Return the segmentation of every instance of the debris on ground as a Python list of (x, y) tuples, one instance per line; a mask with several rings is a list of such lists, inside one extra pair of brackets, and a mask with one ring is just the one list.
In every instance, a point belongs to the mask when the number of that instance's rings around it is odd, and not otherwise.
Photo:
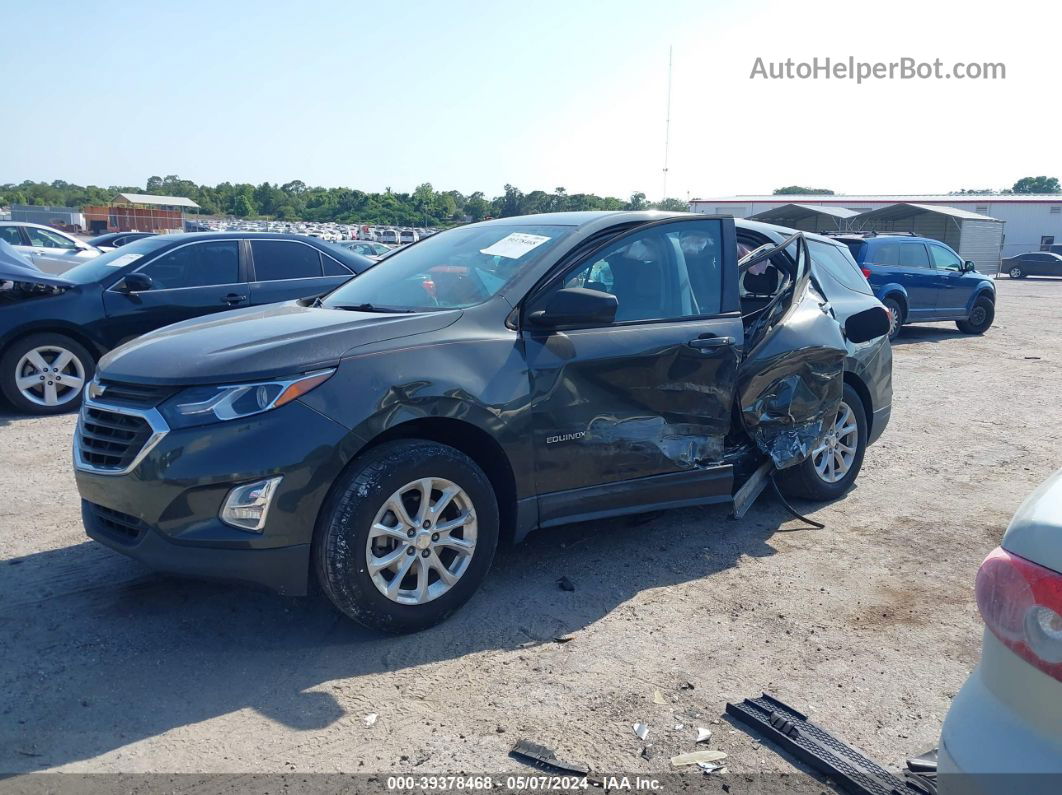
[(671, 764), (676, 767), (694, 765), (698, 765), (702, 763), (713, 763), (721, 760), (727, 758), (727, 753), (716, 750), (702, 750), (675, 756), (671, 758)]
[(712, 736), (712, 732), (708, 729), (703, 727), (698, 727), (697, 732), (696, 743), (701, 743), (708, 742)]
[(561, 772), (585, 775), (591, 770), (586, 763), (565, 761), (558, 758), (553, 750), (543, 745), (527, 740), (519, 740), (510, 751), (510, 756), (538, 766), (543, 766)]
[(696, 765), (707, 775), (720, 771), (725, 772), (726, 770), (724, 765), (712, 762), (700, 762)]
[(570, 579), (566, 576), (562, 576), (556, 581), (561, 590), (570, 592), (574, 592), (576, 590), (574, 585)]
[(663, 695), (659, 689), (654, 690), (653, 697), (653, 702), (656, 704), (663, 705), (667, 703)]
[(365, 716), (364, 721), (366, 727), (372, 727), (376, 722), (378, 718), (378, 713), (370, 713)]
[(649, 728), (646, 724), (638, 722), (633, 725), (633, 730), (636, 736), (641, 740), (645, 741), (649, 733)]
[(560, 636), (555, 636), (553, 639), (554, 642), (560, 644), (564, 644), (574, 640), (575, 636), (573, 635), (562, 635)]
[(926, 786), (926, 778), (918, 775), (909, 775), (902, 779), (813, 723), (803, 714), (765, 692), (760, 698), (746, 699), (740, 704), (727, 703), (726, 712), (751, 730), (758, 732), (798, 759), (839, 783), (844, 790), (855, 795), (877, 795), (881, 793), (893, 793), (897, 795), (924, 793), (935, 790)]
[(680, 686), (680, 689), (685, 690), (691, 690), (695, 689), (694, 683), (688, 680)]

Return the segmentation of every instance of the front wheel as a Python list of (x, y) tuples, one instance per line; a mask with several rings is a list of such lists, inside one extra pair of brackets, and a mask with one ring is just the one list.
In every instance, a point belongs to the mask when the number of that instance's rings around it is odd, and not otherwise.
[(32, 414), (43, 415), (57, 414), (75, 409), (80, 405), (84, 386), (94, 375), (94, 361), (89, 352), (78, 342), (65, 335), (56, 333), (32, 334), (13, 343), (0, 359), (0, 389), (16, 410)]
[(322, 512), (314, 540), (314, 564), (319, 584), (332, 603), (350, 618), (371, 628), (398, 633), (417, 631), (441, 622), (467, 601), (479, 587), (492, 562), (499, 536), (498, 507), (490, 481), (476, 463), (455, 448), (425, 440), (402, 440), (383, 444), (366, 452), (338, 481)]
[(824, 501), (838, 498), (851, 486), (861, 469), (868, 438), (868, 425), (865, 411), (861, 398), (852, 386), (845, 384), (840, 407), (823, 443), (801, 464), (781, 471), (778, 475), (778, 485), (787, 496)]
[(994, 318), (994, 302), (983, 295), (976, 300), (967, 320), (955, 322), (957, 327), (961, 332), (968, 334), (983, 334), (992, 325)]

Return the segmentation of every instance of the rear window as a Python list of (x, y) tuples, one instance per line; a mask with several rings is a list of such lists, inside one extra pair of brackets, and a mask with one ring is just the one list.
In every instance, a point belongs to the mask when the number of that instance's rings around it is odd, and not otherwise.
[(255, 280), (260, 281), (268, 281), (320, 277), (322, 273), (320, 253), (314, 248), (299, 242), (272, 240), (253, 240), (251, 244), (254, 264)]
[(898, 267), (900, 263), (899, 260), (899, 252), (900, 244), (894, 241), (876, 241), (871, 245), (868, 244), (868, 249), (864, 258), (864, 263), (886, 266)]
[(854, 260), (847, 248), (814, 240), (808, 241), (813, 264), (850, 290), (868, 295), (873, 295), (873, 291)]

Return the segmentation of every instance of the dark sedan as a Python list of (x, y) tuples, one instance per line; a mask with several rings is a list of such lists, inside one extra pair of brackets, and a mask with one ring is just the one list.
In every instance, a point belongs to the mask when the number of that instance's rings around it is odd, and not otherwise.
[(81, 403), (82, 388), (94, 374), (96, 360), (110, 349), (161, 326), (233, 308), (261, 305), (320, 294), (332, 289), (374, 264), (366, 258), (306, 236), (262, 233), (228, 232), (151, 236), (130, 243), (65, 272), (61, 277), (30, 277), (21, 271), (0, 272), (0, 282), (12, 285), (0, 293), (0, 389), (16, 409), (35, 414), (50, 414), (73, 409)]
[(1049, 252), (1029, 252), (1010, 257), (1002, 260), (1002, 270), (1006, 271), (1011, 278), (1024, 278), (1031, 275), (1036, 276), (1062, 276), (1062, 255)]
[(109, 251), (140, 239), (153, 236), (156, 233), (148, 232), (112, 232), (99, 235), (89, 239), (86, 242), (104, 251)]

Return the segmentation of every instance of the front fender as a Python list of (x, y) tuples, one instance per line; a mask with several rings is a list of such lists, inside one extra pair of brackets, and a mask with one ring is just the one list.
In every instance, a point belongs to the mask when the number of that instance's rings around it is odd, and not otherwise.
[(996, 292), (994, 284), (988, 280), (980, 280), (977, 284), (972, 293), (967, 305), (967, 312), (971, 311), (975, 302), (982, 296), (986, 296), (994, 302), (996, 301)]

